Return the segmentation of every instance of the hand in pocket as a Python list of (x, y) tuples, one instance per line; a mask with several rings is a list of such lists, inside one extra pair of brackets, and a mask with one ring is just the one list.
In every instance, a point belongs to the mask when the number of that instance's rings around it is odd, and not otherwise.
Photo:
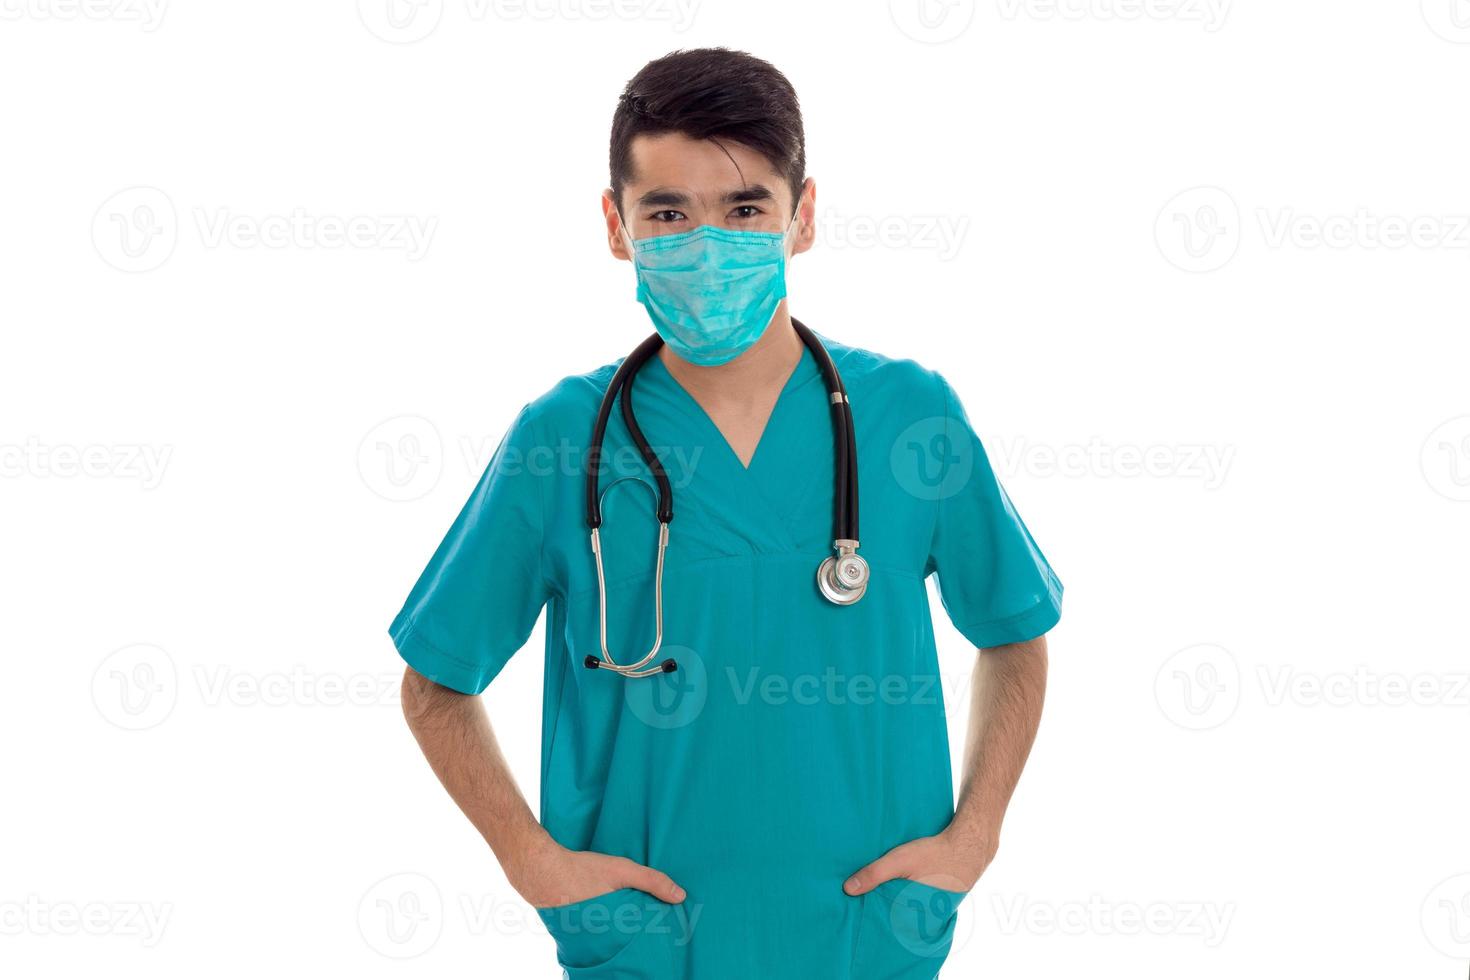
[(535, 908), (549, 908), (569, 904), (623, 889), (636, 889), (671, 905), (684, 901), (685, 893), (668, 875), (625, 858), (588, 851), (572, 851), (547, 838), (519, 863), (511, 882), (522, 898)]
[(934, 836), (922, 838), (899, 845), (853, 874), (843, 885), (847, 894), (855, 896), (865, 894), (885, 882), (902, 879), (918, 882), (943, 890), (962, 893), (971, 889), (989, 864), (996, 851), (993, 838), (969, 839), (948, 830)]

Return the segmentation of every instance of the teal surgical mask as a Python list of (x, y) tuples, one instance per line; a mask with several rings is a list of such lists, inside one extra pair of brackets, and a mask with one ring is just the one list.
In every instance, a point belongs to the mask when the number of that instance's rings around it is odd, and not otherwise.
[(754, 344), (767, 328), (786, 293), (785, 270), (789, 244), (797, 224), (795, 213), (784, 233), (731, 230), (704, 225), (687, 232), (632, 240), (625, 226), (622, 231), (633, 258), (637, 279), (637, 300), (643, 304), (660, 336), (677, 355), (697, 365), (716, 365), (731, 361)]

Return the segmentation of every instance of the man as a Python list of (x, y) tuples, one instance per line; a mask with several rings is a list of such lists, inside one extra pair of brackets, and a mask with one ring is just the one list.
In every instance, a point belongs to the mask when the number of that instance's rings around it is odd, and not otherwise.
[[(500, 861), (511, 884), (544, 918), (568, 978), (933, 979), (950, 947), (958, 903), (986, 868), (1039, 721), (1046, 669), (1045, 633), (1059, 620), (1062, 588), (999, 485), (952, 389), (933, 371), (815, 337), (790, 316), (786, 301), (785, 264), (814, 244), (815, 183), (806, 177), (802, 122), (792, 86), (773, 66), (743, 53), (707, 48), (674, 53), (649, 64), (629, 82), (613, 118), (610, 186), (602, 200), (610, 252), (634, 265), (639, 296), (664, 343), (629, 379), (631, 408), (670, 485), (661, 493), (619, 405), (611, 407), (601, 452), (588, 439), (618, 364), (566, 380), (524, 408), (390, 629), (405, 661), (404, 710), (429, 763)], [(539, 823), (509, 773), (477, 696), (523, 643), (547, 608)], [(954, 802), (945, 720), (925, 579), (934, 573), (953, 624), (979, 648), (959, 802)], [(860, 543), (842, 538), (842, 424), (850, 405), (863, 519)], [(587, 469), (596, 466), (597, 537), (590, 547)], [(829, 355), (848, 396), (844, 401), (824, 370)], [(824, 557), (846, 559), (835, 580)], [(555, 448), (577, 447), (573, 466)]]

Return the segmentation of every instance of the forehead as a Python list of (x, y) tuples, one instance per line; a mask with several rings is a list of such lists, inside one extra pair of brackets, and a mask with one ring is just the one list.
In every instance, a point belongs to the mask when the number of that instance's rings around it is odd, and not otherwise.
[(688, 190), (701, 195), (716, 195), (754, 184), (764, 185), (778, 195), (785, 196), (785, 181), (765, 156), (747, 147), (727, 140), (696, 140), (679, 133), (637, 136), (630, 144), (631, 175), (626, 192), (630, 201), (651, 187)]

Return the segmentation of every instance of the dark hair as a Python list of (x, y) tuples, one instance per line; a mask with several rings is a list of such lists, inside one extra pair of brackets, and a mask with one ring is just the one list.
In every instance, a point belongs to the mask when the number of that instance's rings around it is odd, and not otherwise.
[(620, 211), (623, 188), (632, 177), (631, 144), (636, 136), (678, 132), (692, 139), (729, 140), (762, 154), (789, 183), (795, 205), (805, 181), (804, 131), (796, 93), (787, 78), (771, 64), (748, 53), (715, 47), (675, 51), (645, 65), (625, 86), (613, 118), (610, 145), (611, 188)]

